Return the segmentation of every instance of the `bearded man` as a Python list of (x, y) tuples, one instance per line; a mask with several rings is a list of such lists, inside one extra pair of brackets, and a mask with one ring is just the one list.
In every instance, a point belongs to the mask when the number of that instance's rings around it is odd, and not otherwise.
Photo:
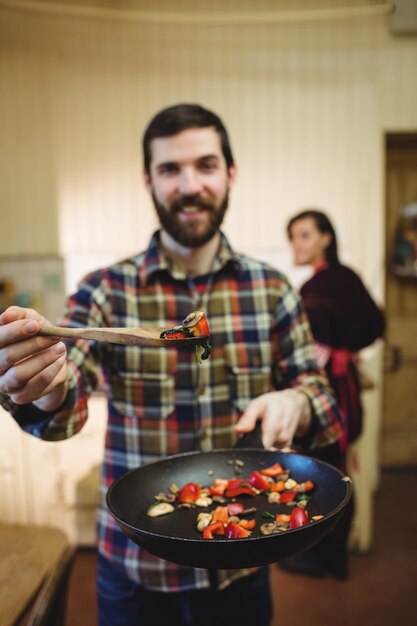
[(105, 494), (112, 482), (131, 469), (171, 454), (232, 447), (241, 433), (251, 431), (260, 419), (264, 447), (292, 445), (293, 441), (308, 450), (334, 442), (341, 434), (340, 416), (326, 379), (316, 364), (308, 323), (298, 296), (281, 273), (274, 268), (236, 252), (220, 229), (228, 204), (229, 193), (236, 180), (236, 169), (227, 131), (217, 115), (196, 104), (179, 104), (160, 111), (151, 121), (143, 136), (144, 177), (161, 224), (144, 252), (89, 274), (80, 282), (77, 292), (68, 298), (61, 326), (174, 327), (196, 308), (205, 312), (209, 322), (213, 352), (201, 367), (191, 351), (79, 341), (68, 343), (36, 335), (44, 318), (31, 309), (11, 307), (0, 316), (0, 401), (25, 431), (46, 440), (65, 439), (80, 431), (88, 416), (87, 399), (104, 378), (108, 402), (108, 422), (101, 476), (101, 503), (98, 514), (98, 593), (100, 626), (211, 625), (220, 619), (229, 626), (269, 626), (273, 614), (267, 567), (216, 572), (214, 577), (206, 571), (163, 561), (136, 545), (120, 530), (105, 506)]

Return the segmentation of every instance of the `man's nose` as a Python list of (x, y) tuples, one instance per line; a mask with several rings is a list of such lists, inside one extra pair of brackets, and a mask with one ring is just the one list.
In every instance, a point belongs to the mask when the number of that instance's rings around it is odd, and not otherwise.
[(201, 191), (202, 187), (201, 180), (198, 173), (193, 169), (184, 169), (181, 173), (179, 180), (179, 190), (182, 195), (193, 195), (197, 194)]

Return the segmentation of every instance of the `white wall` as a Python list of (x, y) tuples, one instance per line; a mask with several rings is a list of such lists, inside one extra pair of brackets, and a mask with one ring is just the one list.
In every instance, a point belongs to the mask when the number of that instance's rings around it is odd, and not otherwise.
[[(69, 283), (91, 266), (142, 248), (155, 225), (155, 218), (141, 181), (140, 135), (151, 114), (165, 105), (186, 100), (201, 102), (218, 112), (229, 127), (240, 173), (225, 228), (238, 248), (290, 259), (284, 232), (287, 217), (305, 205), (315, 204), (330, 212), (337, 226), (344, 258), (359, 269), (379, 300), (383, 298), (384, 230), (383, 132), (417, 127), (416, 37), (395, 38), (389, 33), (387, 17), (244, 25), (185, 25), (142, 22), (130, 19), (105, 20), (99, 12), (95, 18), (9, 8), (23, 3), (0, 2), (7, 7), (0, 12), (0, 131), (3, 146), (0, 161), (2, 227), (0, 231), (0, 254), (63, 253), (69, 262)], [(126, 7), (181, 9), (191, 16), (206, 8), (184, 0), (179, 3), (123, 2)], [(229, 1), (227, 11), (249, 9), (252, 4)], [(263, 2), (257, 9), (278, 7), (288, 7), (288, 3)], [(95, 0), (94, 5), (114, 8), (114, 3)], [(295, 5), (322, 6), (323, 2), (291, 3)], [(345, 6), (353, 3), (333, 2), (330, 6)]]

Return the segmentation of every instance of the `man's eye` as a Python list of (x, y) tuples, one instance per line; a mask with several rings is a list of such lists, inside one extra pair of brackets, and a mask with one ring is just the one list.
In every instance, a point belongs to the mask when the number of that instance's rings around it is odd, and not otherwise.
[(175, 164), (171, 164), (169, 163), (167, 164), (161, 165), (158, 169), (159, 173), (163, 175), (167, 175), (174, 174), (178, 172), (178, 168)]
[(199, 166), (201, 171), (212, 171), (216, 170), (218, 166), (217, 162), (209, 161), (205, 162), (201, 162)]

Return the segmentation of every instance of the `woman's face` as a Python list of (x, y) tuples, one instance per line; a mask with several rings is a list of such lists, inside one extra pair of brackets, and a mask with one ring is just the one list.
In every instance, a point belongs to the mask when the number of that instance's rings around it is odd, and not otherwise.
[(290, 230), (290, 240), (294, 253), (294, 260), (297, 265), (305, 265), (309, 264), (314, 265), (326, 260), (326, 255), (325, 251), (331, 241), (331, 234), (327, 233), (321, 233), (316, 226), (313, 218), (307, 217), (300, 219), (293, 223)]

